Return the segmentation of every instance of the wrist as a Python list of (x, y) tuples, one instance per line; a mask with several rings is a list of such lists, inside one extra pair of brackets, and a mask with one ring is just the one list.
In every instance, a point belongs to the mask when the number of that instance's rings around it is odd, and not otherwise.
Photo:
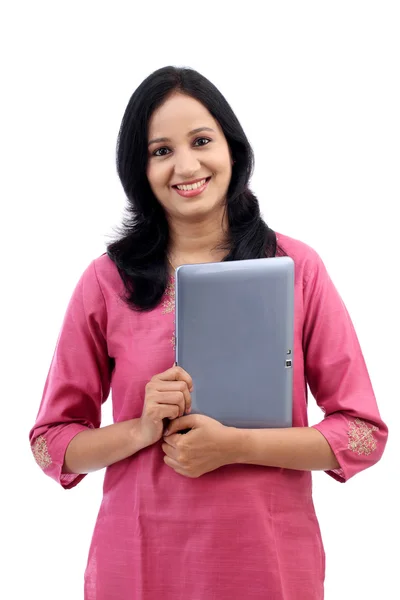
[(241, 429), (233, 427), (227, 427), (227, 445), (229, 460), (229, 464), (239, 464), (245, 462), (246, 430)]
[(140, 418), (136, 418), (131, 420), (131, 426), (129, 432), (130, 440), (130, 444), (132, 448), (132, 454), (136, 453), (150, 445), (150, 442), (146, 438), (143, 431), (142, 423)]

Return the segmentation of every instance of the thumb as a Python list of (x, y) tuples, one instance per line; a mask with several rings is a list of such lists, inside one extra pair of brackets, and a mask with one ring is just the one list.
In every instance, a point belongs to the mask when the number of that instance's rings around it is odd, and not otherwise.
[(196, 415), (188, 415), (173, 420), (168, 426), (164, 434), (164, 437), (185, 429), (191, 429), (196, 427), (197, 421)]

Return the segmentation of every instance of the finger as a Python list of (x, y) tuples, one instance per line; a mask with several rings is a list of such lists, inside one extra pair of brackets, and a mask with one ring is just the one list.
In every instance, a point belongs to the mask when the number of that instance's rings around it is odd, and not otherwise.
[(196, 415), (188, 415), (177, 419), (173, 420), (165, 431), (164, 436), (166, 437), (181, 430), (194, 428), (196, 425)]
[(174, 470), (179, 474), (184, 475), (184, 471), (181, 466), (177, 461), (170, 457), (166, 456), (164, 456), (164, 463), (170, 467)]
[[(174, 448), (178, 447), (177, 446), (177, 442), (182, 438), (182, 435), (177, 433), (166, 436), (164, 439), (164, 442)], [(166, 430), (168, 430), (168, 425), (167, 428)]]
[(180, 408), (175, 404), (161, 404), (157, 406), (157, 417), (160, 421), (166, 419), (173, 421), (179, 418)]
[(154, 378), (159, 379), (166, 381), (177, 381), (181, 380), (186, 382), (190, 391), (194, 390), (193, 389), (193, 382), (191, 377), (185, 370), (178, 366), (175, 366), (171, 368), (160, 374)]
[(177, 461), (178, 455), (178, 450), (164, 442), (162, 445), (162, 449), (165, 455), (170, 457)]
[(174, 404), (179, 407), (178, 417), (184, 415), (186, 405), (184, 395), (181, 391), (172, 391), (170, 392), (166, 391), (164, 392), (159, 392), (154, 396), (150, 396), (147, 401), (147, 404), (150, 405), (150, 404), (154, 406), (163, 404)]
[(191, 409), (191, 395), (187, 383), (184, 381), (171, 381), (157, 380), (154, 384), (156, 390), (160, 392), (171, 391), (180, 391), (184, 396), (184, 412), (188, 413)]

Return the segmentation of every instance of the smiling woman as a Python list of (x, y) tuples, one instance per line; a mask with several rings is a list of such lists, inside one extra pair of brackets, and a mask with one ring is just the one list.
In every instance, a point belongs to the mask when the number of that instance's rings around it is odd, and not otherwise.
[(272, 256), (285, 253), (277, 242), (275, 232), (262, 220), (258, 200), (248, 186), (254, 162), (252, 149), (240, 124), (227, 101), (212, 83), (194, 70), (166, 67), (155, 72), (141, 84), (130, 99), (123, 118), (118, 138), (117, 159), (118, 172), (127, 196), (129, 214), (123, 225), (120, 238), (108, 246), (108, 254), (117, 266), (126, 285), (126, 299), (133, 310), (147, 310), (155, 308), (161, 300), (168, 286), (170, 273), (168, 258), (175, 264), (246, 259)]
[[(122, 120), (117, 147), (117, 169), (128, 200), (128, 213), (118, 238), (83, 273), (72, 296), (49, 371), (38, 416), (29, 436), (34, 457), (43, 471), (67, 489), (76, 486), (88, 472), (106, 467), (103, 499), (92, 539), (85, 576), (85, 600), (148, 600), (187, 598), (191, 600), (265, 600), (322, 600), (324, 593), (325, 557), (312, 497), (311, 470), (323, 470), (341, 483), (380, 460), (386, 444), (387, 427), (381, 419), (362, 353), (350, 317), (317, 252), (302, 242), (273, 231), (261, 218), (258, 200), (248, 186), (254, 160), (251, 147), (232, 109), (217, 88), (195, 70), (166, 67), (151, 74), (132, 95)], [(191, 412), (193, 377), (174, 364), (174, 268), (179, 264), (280, 256), (287, 253), (295, 262), (295, 307), (293, 399), (293, 428), (238, 430)], [(325, 414), (321, 422), (309, 428), (307, 410), (307, 384)], [(102, 405), (112, 390), (114, 424), (100, 428)], [(253, 401), (251, 381), (245, 403)], [(229, 368), (240, 369), (241, 365), (229, 363)]]

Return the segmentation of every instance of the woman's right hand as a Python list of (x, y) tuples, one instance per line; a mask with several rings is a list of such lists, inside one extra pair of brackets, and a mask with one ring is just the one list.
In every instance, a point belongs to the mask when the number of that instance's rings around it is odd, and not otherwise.
[(140, 432), (143, 442), (143, 448), (153, 444), (161, 439), (164, 429), (164, 419), (173, 420), (190, 412), (191, 406), (191, 394), (193, 383), (189, 374), (180, 367), (174, 366), (166, 371), (153, 377), (146, 385), (145, 392), (144, 406), (140, 420)]

